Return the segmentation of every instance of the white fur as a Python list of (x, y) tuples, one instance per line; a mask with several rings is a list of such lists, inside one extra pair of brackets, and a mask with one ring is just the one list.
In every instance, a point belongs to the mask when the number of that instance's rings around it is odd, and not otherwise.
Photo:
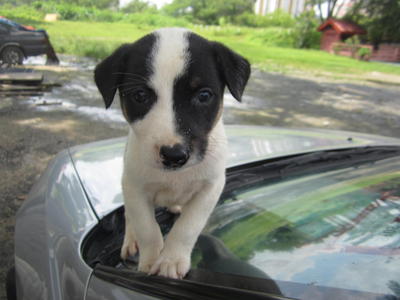
[[(174, 81), (184, 72), (190, 58), (187, 51), (188, 43), (186, 36), (187, 31), (180, 29), (157, 30), (158, 39), (152, 55), (153, 74), (150, 79), (150, 83), (158, 96), (157, 102), (143, 119), (135, 122), (130, 127), (124, 160), (124, 169), (122, 183), (125, 204), (126, 232), (121, 253), (122, 258), (135, 254), (139, 247), (140, 252), (139, 263), (139, 270), (153, 274), (157, 274), (173, 278), (182, 278), (190, 268), (190, 257), (192, 249), (222, 191), (225, 181), (226, 138), (221, 118), (209, 134), (209, 145), (203, 160), (199, 162), (191, 158), (184, 168), (172, 171), (163, 170), (159, 155), (159, 150), (162, 145), (172, 145), (181, 142), (182, 138), (176, 131), (174, 122), (172, 93)], [(164, 242), (158, 225), (154, 217), (154, 206), (167, 206), (172, 210), (181, 209), (181, 214)]]

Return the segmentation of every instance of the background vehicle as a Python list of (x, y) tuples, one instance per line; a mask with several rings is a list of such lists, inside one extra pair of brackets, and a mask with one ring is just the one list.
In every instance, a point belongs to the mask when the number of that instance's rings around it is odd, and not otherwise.
[(0, 62), (11, 65), (22, 64), (24, 58), (30, 56), (34, 56), (46, 54), (48, 55), (48, 60), (55, 64), (59, 63), (58, 59), (49, 41), (46, 31), (42, 30), (37, 30), (29, 26), (24, 26), (0, 16)]
[[(185, 280), (174, 280), (135, 272), (137, 257), (122, 262), (119, 257), (124, 225), (120, 180), (125, 138), (115, 139), (71, 148), (59, 154), (49, 166), (19, 211), (17, 217), (15, 235), (15, 279), (18, 299), (200, 299), (370, 299), (397, 299), (400, 295), (400, 140), (360, 134), (329, 131), (276, 129), (244, 126), (227, 127), (230, 152), (226, 186), (220, 201), (198, 241), (192, 256), (192, 268)], [(167, 234), (176, 217), (163, 209), (157, 209), (156, 215), (163, 232)]]

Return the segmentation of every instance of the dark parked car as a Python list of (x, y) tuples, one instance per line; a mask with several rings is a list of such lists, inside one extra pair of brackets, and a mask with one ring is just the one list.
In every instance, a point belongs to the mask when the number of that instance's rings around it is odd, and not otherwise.
[[(391, 300), (400, 298), (400, 139), (334, 131), (300, 130), (255, 127), (227, 126), (230, 153), (225, 190), (198, 241), (192, 255), (192, 269), (183, 281), (148, 275), (136, 271), (137, 256), (122, 262), (119, 255), (123, 238), (124, 222), (123, 202), (120, 185), (125, 138), (115, 139), (67, 149), (56, 157), (33, 188), (17, 214), (15, 234), (15, 268), (8, 273), (8, 295), (11, 300), (17, 290), (17, 299), (37, 300), (42, 299), (116, 299), (325, 299), (336, 300), (359, 299)], [(177, 216), (158, 208), (156, 215), (163, 234), (167, 234)]]
[(24, 57), (48, 54), (51, 47), (46, 31), (42, 30), (37, 30), (31, 27), (21, 25), (3, 17), (0, 17), (0, 62), (11, 65), (22, 64)]

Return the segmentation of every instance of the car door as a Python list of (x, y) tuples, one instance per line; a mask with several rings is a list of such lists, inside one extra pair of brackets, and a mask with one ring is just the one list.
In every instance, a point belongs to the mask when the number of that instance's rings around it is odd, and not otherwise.
[(4, 44), (5, 45), (9, 40), (9, 36), (10, 26), (6, 25), (7, 24), (0, 23), (0, 51)]
[(155, 300), (161, 298), (151, 296), (132, 289), (115, 284), (111, 282), (107, 281), (101, 279), (96, 276), (92, 275), (87, 288), (87, 294), (84, 300), (95, 300), (99, 299), (116, 300)]
[(11, 27), (10, 33), (12, 41), (19, 44), (23, 50), (26, 56), (31, 56), (45, 54), (47, 49), (47, 40), (45, 34), (41, 31), (24, 29), (23, 27)]

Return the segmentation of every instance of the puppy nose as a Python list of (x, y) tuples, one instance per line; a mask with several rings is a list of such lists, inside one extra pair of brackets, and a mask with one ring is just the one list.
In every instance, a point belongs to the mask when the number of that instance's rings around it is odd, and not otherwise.
[(178, 168), (183, 166), (187, 161), (189, 157), (188, 149), (181, 144), (176, 144), (171, 147), (169, 146), (162, 146), (160, 149), (160, 157), (161, 155), (163, 165), (168, 168)]

